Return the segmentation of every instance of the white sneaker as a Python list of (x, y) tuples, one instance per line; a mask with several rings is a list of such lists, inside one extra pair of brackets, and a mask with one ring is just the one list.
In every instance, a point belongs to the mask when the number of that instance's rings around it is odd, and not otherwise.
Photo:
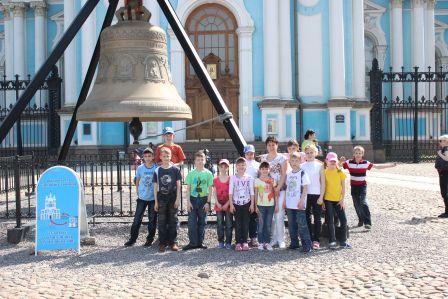
[(286, 246), (285, 242), (280, 242), (279, 245), (280, 250), (281, 249), (285, 249), (286, 247)]
[(271, 244), (267, 243), (266, 246), (266, 250), (271, 251), (273, 251), (273, 248)]
[(258, 249), (260, 250), (264, 250), (264, 246), (263, 243), (261, 243), (258, 245)]

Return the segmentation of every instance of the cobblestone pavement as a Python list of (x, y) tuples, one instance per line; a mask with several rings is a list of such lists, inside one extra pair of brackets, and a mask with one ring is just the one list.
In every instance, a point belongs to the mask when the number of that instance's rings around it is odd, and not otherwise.
[[(168, 252), (161, 254), (154, 248), (143, 248), (145, 227), (135, 247), (129, 248), (122, 247), (129, 234), (130, 224), (99, 224), (90, 229), (96, 238), (96, 245), (82, 247), (82, 255), (71, 252), (43, 252), (36, 257), (32, 255), (33, 235), (29, 235), (26, 241), (16, 245), (6, 244), (6, 228), (14, 225), (9, 222), (0, 222), (0, 298), (82, 297), (121, 298), (125, 297), (186, 298), (250, 298), (273, 297), (292, 298), (305, 297), (326, 298), (351, 297), (356, 298), (373, 297), (408, 298), (448, 298), (448, 219), (436, 218), (442, 210), (443, 205), (432, 173), (418, 180), (408, 177), (414, 174), (423, 174), (430, 170), (428, 164), (399, 166), (391, 171), (373, 171), (368, 195), (373, 215), (373, 231), (353, 227), (357, 221), (348, 191), (347, 200), (352, 250), (329, 251), (324, 243), (323, 249), (308, 254), (278, 249), (272, 252), (261, 252), (256, 249), (241, 253), (220, 249), (195, 250), (186, 252)], [(215, 226), (209, 225), (206, 231), (206, 244), (212, 248), (216, 245)], [(183, 246), (187, 240), (186, 227), (180, 229), (179, 241)], [(390, 185), (384, 183), (398, 178), (408, 180), (408, 184)], [(426, 188), (412, 188), (412, 183), (427, 182)]]

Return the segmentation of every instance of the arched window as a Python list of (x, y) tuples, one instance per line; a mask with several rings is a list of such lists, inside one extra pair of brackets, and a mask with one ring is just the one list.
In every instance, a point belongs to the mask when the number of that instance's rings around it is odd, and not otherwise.
[(372, 65), (372, 62), (376, 55), (375, 52), (375, 43), (370, 37), (366, 36), (365, 37), (364, 41), (365, 45), (365, 58), (366, 78), (365, 82), (366, 84), (366, 98), (370, 100), (370, 78), (369, 73), (371, 69)]
[[(237, 24), (235, 19), (231, 12), (226, 8), (220, 5), (214, 4), (209, 4), (201, 6), (194, 10), (187, 20), (185, 27), (190, 39), (193, 43), (201, 59), (212, 53), (221, 58), (220, 69), (221, 73), (238, 74), (237, 43), (237, 37), (236, 32)], [(186, 74), (191, 76), (196, 74), (189, 63), (186, 63)]]

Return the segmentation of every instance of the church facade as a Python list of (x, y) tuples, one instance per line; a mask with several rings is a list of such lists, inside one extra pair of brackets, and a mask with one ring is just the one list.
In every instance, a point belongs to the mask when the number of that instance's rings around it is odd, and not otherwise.
[[(176, 12), (237, 123), (246, 141), (263, 140), (270, 135), (275, 135), (281, 142), (293, 138), (301, 140), (306, 129), (315, 129), (319, 140), (337, 144), (369, 143), (371, 135), (369, 73), (373, 59), (377, 58), (381, 69), (399, 71), (403, 68), (410, 71), (415, 65), (421, 68), (446, 69), (448, 62), (448, 0), (420, 0), (170, 0)], [(0, 5), (0, 76), (11, 79), (17, 74), (23, 78), (28, 74), (33, 76), (87, 0), (3, 0)], [(193, 121), (157, 122), (144, 123), (142, 138), (148, 137), (147, 142), (161, 142), (159, 134), (164, 126), (170, 125), (176, 130), (217, 116), (174, 34), (155, 0), (143, 0), (144, 5), (152, 12), (151, 22), (167, 31), (168, 53), (173, 81), (179, 93), (193, 111)], [(96, 43), (108, 4), (108, 0), (100, 0), (98, 5), (58, 63), (63, 82), (63, 107), (59, 113), (61, 120), (61, 141), (64, 136)], [(84, 146), (118, 145), (123, 143), (125, 136), (122, 123), (79, 122), (73, 145)], [(225, 140), (229, 137), (221, 124), (216, 121), (175, 133), (177, 142), (200, 140)], [(410, 91), (397, 84), (383, 88), (394, 97), (405, 98)], [(8, 106), (16, 99), (3, 92), (0, 96), (0, 107)], [(421, 90), (423, 96), (437, 94), (437, 87), (429, 85)]]

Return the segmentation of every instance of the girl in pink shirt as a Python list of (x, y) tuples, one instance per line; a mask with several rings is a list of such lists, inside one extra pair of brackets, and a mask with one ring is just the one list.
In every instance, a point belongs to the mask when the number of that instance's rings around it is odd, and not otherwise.
[(215, 197), (215, 204), (214, 209), (216, 213), (217, 217), (217, 227), (218, 243), (217, 248), (222, 248), (231, 249), (232, 236), (233, 220), (232, 214), (230, 212), (229, 188), (230, 178), (228, 174), (230, 162), (226, 159), (221, 159), (218, 164), (218, 175), (213, 181), (213, 193)]

